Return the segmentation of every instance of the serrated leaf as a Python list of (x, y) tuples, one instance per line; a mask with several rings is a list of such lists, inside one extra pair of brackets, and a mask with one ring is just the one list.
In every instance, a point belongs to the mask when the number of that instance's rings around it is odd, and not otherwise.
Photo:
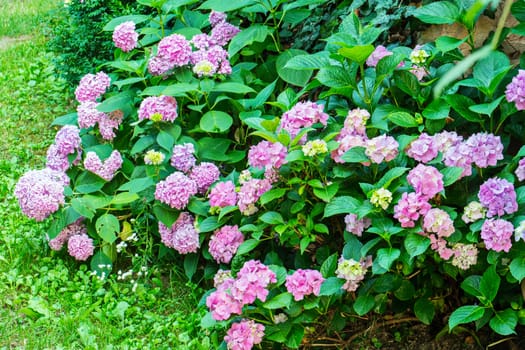
[(255, 239), (249, 239), (245, 241), (239, 246), (236, 254), (238, 255), (242, 255), (246, 254), (250, 252), (254, 249), (259, 245), (260, 241)]
[(285, 68), (293, 69), (298, 70), (310, 70), (319, 69), (326, 66), (329, 66), (331, 61), (329, 57), (330, 53), (326, 51), (322, 51), (317, 53), (311, 54), (306, 54), (298, 55), (293, 57), (286, 63)]
[(161, 130), (158, 134), (156, 140), (158, 145), (168, 152), (171, 152), (175, 143), (175, 140), (171, 134), (163, 130)]
[(374, 307), (375, 303), (375, 299), (373, 296), (369, 295), (359, 295), (356, 299), (353, 305), (353, 308), (357, 314), (357, 315), (362, 316), (369, 312)]
[(280, 78), (286, 82), (293, 85), (300, 86), (305, 86), (308, 82), (312, 76), (312, 72), (307, 70), (299, 70), (286, 67), (286, 63), (294, 57), (300, 55), (304, 55), (306, 52), (302, 50), (293, 49), (289, 49), (279, 55), (276, 62), (276, 66), (277, 72)]
[(494, 300), (498, 292), (501, 280), (500, 276), (497, 274), (496, 270), (495, 265), (491, 265), (484, 273), (480, 281), (480, 290), (485, 298), (486, 298), (491, 302)]
[(349, 59), (359, 64), (359, 65), (363, 64), (370, 55), (375, 49), (373, 45), (362, 45), (360, 46), (348, 47), (344, 47), (338, 50), (338, 53), (344, 57)]
[(273, 211), (269, 211), (260, 216), (259, 218), (262, 222), (275, 225), (278, 224), (283, 224), (285, 223), (283, 218), (281, 214), (277, 212)]
[(117, 239), (117, 235), (120, 231), (120, 224), (118, 218), (111, 214), (104, 214), (98, 218), (95, 225), (97, 233), (105, 242), (112, 243)]
[(325, 207), (324, 214), (324, 218), (340, 214), (346, 214), (354, 212), (362, 203), (358, 200), (349, 196), (342, 196), (333, 198)]
[(378, 264), (378, 265), (386, 270), (389, 270), (394, 261), (400, 256), (400, 250), (396, 248), (382, 248), (377, 251), (377, 255), (375, 260)]
[(483, 316), (484, 312), (484, 308), (479, 306), (468, 305), (466, 306), (462, 306), (457, 309), (451, 314), (448, 322), (450, 330), (454, 329), (457, 325), (471, 322), (475, 321), (479, 319)]
[(440, 171), (443, 176), (443, 183), (445, 187), (450, 185), (454, 183), (460, 179), (464, 170), (464, 168), (451, 166), (452, 167), (448, 167), (441, 170)]
[[(230, 42), (228, 49), (229, 56), (231, 57), (245, 47), (255, 42), (264, 42), (267, 37), (272, 31), (269, 27), (259, 24), (254, 24), (243, 30), (234, 37)], [(220, 10), (214, 9), (216, 11)], [(223, 0), (220, 2), (224, 2)]]
[(335, 253), (331, 255), (323, 262), (321, 266), (320, 271), (323, 277), (327, 278), (333, 275), (335, 272), (337, 268), (338, 255), (339, 254)]
[(325, 202), (329, 202), (337, 193), (339, 186), (337, 183), (333, 183), (330, 185), (326, 186), (322, 188), (314, 188), (313, 191), (314, 195), (319, 198)]
[(115, 195), (111, 200), (110, 204), (115, 205), (122, 205), (129, 204), (139, 199), (139, 197), (136, 193), (130, 192), (123, 192)]
[(433, 2), (418, 8), (411, 14), (423, 22), (431, 24), (452, 24), (457, 21), (460, 15), (460, 10), (454, 3), (446, 1), (436, 1), (438, 2)]
[(333, 295), (338, 294), (341, 292), (341, 287), (344, 285), (345, 281), (344, 279), (340, 279), (336, 277), (328, 277), (330, 278), (326, 278), (321, 287), (319, 295), (322, 296), (329, 296)]
[(399, 126), (407, 128), (413, 127), (417, 127), (419, 124), (414, 117), (410, 114), (406, 112), (396, 111), (398, 112), (394, 112), (387, 115), (387, 119), (391, 121), (393, 123)]
[(128, 182), (125, 183), (118, 188), (119, 191), (128, 191), (132, 193), (137, 193), (155, 185), (155, 181), (148, 177), (144, 177), (146, 178), (141, 178), (133, 179)]
[(215, 133), (221, 133), (226, 131), (230, 128), (233, 123), (233, 118), (228, 114), (224, 112), (220, 111), (209, 111), (203, 115), (200, 121), (200, 128), (206, 132)]
[(285, 308), (289, 307), (292, 301), (292, 294), (288, 292), (285, 292), (278, 295), (267, 301), (263, 304), (263, 307), (268, 309), (275, 310), (273, 309)]
[(509, 309), (505, 309), (505, 310), (497, 312), (495, 314), (489, 322), (490, 328), (500, 335), (505, 335), (516, 334), (515, 328), (516, 328), (518, 320), (518, 316), (515, 310)]
[(421, 298), (416, 301), (414, 305), (414, 312), (417, 318), (423, 323), (427, 325), (430, 325), (433, 319), (435, 314), (435, 310), (434, 306), (432, 302), (425, 298)]
[(264, 193), (260, 198), (260, 202), (262, 206), (276, 199), (281, 198), (284, 196), (287, 190), (283, 188), (276, 188), (278, 189), (273, 189)]
[(406, 238), (404, 242), (405, 249), (406, 249), (410, 256), (411, 259), (422, 254), (427, 250), (430, 245), (430, 239), (422, 235), (413, 233), (409, 233)]
[(215, 216), (210, 216), (203, 220), (198, 226), (198, 231), (201, 232), (205, 233), (206, 232), (210, 232), (222, 226), (222, 224), (218, 222), (218, 218)]
[(513, 259), (509, 266), (511, 275), (517, 280), (521, 282), (525, 277), (525, 257), (518, 257)]

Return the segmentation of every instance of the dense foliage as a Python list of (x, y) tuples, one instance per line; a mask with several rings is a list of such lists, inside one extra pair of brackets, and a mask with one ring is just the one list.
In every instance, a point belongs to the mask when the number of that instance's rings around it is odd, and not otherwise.
[[(434, 42), (409, 47), (400, 44), (378, 45), (385, 29), (382, 19), (365, 13), (376, 2), (369, 2), (361, 18), (356, 10), (345, 14), (323, 47), (288, 48), (289, 35), (325, 1), (244, 1), (140, 0), (140, 4), (151, 8), (150, 13), (117, 17), (103, 26), (116, 47), (114, 60), (103, 63), (100, 70), (84, 76), (76, 89), (77, 113), (58, 118), (53, 124), (62, 126), (48, 152), (46, 168), (25, 173), (15, 191), (24, 214), (39, 221), (54, 218), (48, 234), (52, 250), (66, 249), (76, 260), (89, 261), (93, 272), (101, 279), (134, 259), (181, 263), (187, 276), (208, 290), (201, 301), (209, 310), (200, 325), (222, 336), (212, 338), (214, 348), (249, 349), (258, 344), (275, 342), (293, 349), (319, 338), (320, 334), (340, 332), (358, 315), (413, 313), (422, 323), (431, 324), (437, 313), (450, 311), (449, 328), (474, 321), (477, 328), (487, 326), (501, 335), (511, 335), (525, 320), (520, 284), (525, 276), (524, 238), (525, 168), (523, 143), (524, 75), (497, 47), (509, 32), (524, 34), (521, 25), (505, 31), (500, 25), (487, 47), (475, 48), (471, 35), (463, 39), (440, 37)], [(460, 23), (472, 34), (478, 16), (491, 5), (488, 1), (442, 1), (386, 13), (401, 21), (404, 15), (427, 24)], [(524, 21), (525, 3), (519, 0), (511, 9), (518, 21)], [(459, 46), (468, 44), (473, 53), (465, 57)]]

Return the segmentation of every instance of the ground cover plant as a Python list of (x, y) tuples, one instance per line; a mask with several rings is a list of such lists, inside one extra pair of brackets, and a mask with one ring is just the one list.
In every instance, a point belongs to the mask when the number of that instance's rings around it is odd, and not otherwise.
[[(103, 28), (112, 35), (115, 57), (83, 77), (75, 91), (76, 112), (57, 118), (52, 124), (60, 128), (46, 154), (46, 166), (25, 173), (18, 181), (14, 192), (24, 214), (37, 221), (50, 221), (47, 237), (50, 248), (89, 263), (92, 273), (102, 280), (122, 275), (121, 268), (138, 263), (174, 264), (183, 267), (185, 276), (205, 290), (199, 305), (207, 310), (200, 321), (212, 348), (231, 349), (332, 346), (350, 346), (357, 336), (346, 331), (360, 318), (370, 315), (396, 317), (408, 315), (424, 324), (434, 324), (443, 313), (448, 317), (446, 333), (466, 324), (504, 336), (516, 335), (525, 321), (521, 283), (525, 275), (524, 237), (524, 156), (521, 114), (523, 109), (523, 71), (498, 49), (507, 33), (523, 34), (523, 27), (503, 28), (509, 12), (523, 22), (524, 1), (502, 3), (502, 21), (485, 47), (475, 47), (472, 34), (463, 39), (441, 37), (430, 43), (408, 46), (398, 43), (379, 42), (385, 29), (375, 17), (360, 17), (357, 10), (344, 15), (322, 49), (312, 53), (287, 46), (282, 34), (296, 29), (324, 1), (209, 1), (140, 0), (150, 12), (111, 19)], [(440, 1), (406, 9), (393, 16), (427, 24), (460, 23), (471, 34), (482, 12), (495, 10), (491, 1)], [(465, 56), (458, 48), (465, 43), (472, 53)]]

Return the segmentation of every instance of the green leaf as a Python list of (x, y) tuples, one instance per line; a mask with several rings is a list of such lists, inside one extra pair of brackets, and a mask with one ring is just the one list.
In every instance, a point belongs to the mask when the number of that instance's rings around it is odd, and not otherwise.
[(443, 176), (443, 183), (445, 187), (450, 185), (454, 183), (460, 179), (464, 169), (460, 167), (451, 166), (451, 167), (444, 168), (440, 170), (440, 171)]
[[(230, 42), (228, 49), (229, 56), (232, 57), (243, 48), (252, 44), (255, 42), (264, 42), (269, 34), (273, 31), (268, 27), (264, 25), (258, 24), (254, 24), (245, 29), (244, 29), (235, 36), (234, 36)], [(222, 0), (219, 0), (219, 2), (228, 3)], [(231, 2), (237, 4), (240, 2)], [(216, 11), (220, 10), (214, 9)]]
[(213, 317), (211, 312), (207, 312), (202, 318), (200, 323), (200, 327), (204, 329), (213, 328), (217, 323), (217, 322)]
[(186, 96), (187, 91), (188, 92), (193, 92), (198, 90), (198, 84), (196, 83), (176, 83), (165, 87), (161, 94), (164, 95), (168, 96), (181, 97)]
[(199, 258), (199, 255), (195, 253), (190, 253), (185, 256), (184, 261), (184, 272), (190, 281), (197, 270)]
[(341, 293), (342, 289), (340, 288), (344, 285), (345, 281), (344, 279), (340, 279), (336, 277), (330, 277), (325, 279), (325, 280), (321, 286), (320, 292), (319, 296), (329, 296)]
[(465, 278), (465, 280), (460, 285), (463, 290), (473, 296), (478, 297), (482, 297), (483, 294), (480, 289), (481, 276), (477, 275), (472, 275)]
[(375, 299), (373, 296), (369, 295), (359, 295), (356, 299), (353, 305), (353, 308), (357, 314), (357, 315), (362, 316), (369, 312), (374, 307), (375, 303)]
[(509, 308), (505, 309), (505, 310), (497, 312), (496, 313), (489, 323), (491, 329), (497, 333), (504, 336), (512, 334), (516, 334), (515, 328), (516, 328), (518, 320), (518, 316), (516, 311)]
[(472, 122), (480, 122), (483, 120), (477, 115), (468, 108), (476, 103), (471, 99), (469, 97), (458, 94), (453, 95), (448, 95), (443, 97), (448, 104), (458, 113), (466, 120)]
[(164, 205), (159, 204), (155, 204), (153, 207), (153, 212), (158, 220), (163, 223), (166, 227), (171, 228), (173, 224), (179, 216), (179, 212), (175, 210)]
[(513, 259), (509, 266), (511, 275), (517, 280), (522, 281), (524, 277), (525, 279), (525, 257), (518, 257)]
[(440, 36), (435, 40), (436, 46), (437, 49), (443, 53), (445, 53), (453, 50), (457, 48), (466, 41), (468, 37), (466, 37), (463, 39), (458, 39), (453, 37), (445, 36)]
[(241, 83), (231, 82), (225, 82), (217, 84), (212, 88), (211, 92), (226, 92), (240, 94), (245, 94), (255, 92), (252, 88), (246, 85)]
[(403, 59), (403, 55), (395, 53), (384, 57), (378, 61), (376, 68), (376, 81), (381, 83), (383, 79), (391, 74), (399, 65)]
[(285, 223), (283, 218), (281, 214), (272, 210), (261, 215), (259, 218), (262, 222), (275, 225), (278, 224), (283, 224)]
[(225, 216), (229, 214), (238, 210), (238, 207), (236, 206), (227, 206), (221, 208), (219, 213), (218, 218), (219, 221)]
[(338, 50), (338, 53), (344, 57), (349, 59), (361, 65), (362, 65), (374, 50), (375, 49), (373, 45), (361, 45), (363, 46), (345, 47)]
[(105, 181), (98, 176), (89, 172), (84, 172), (75, 181), (77, 185), (74, 188), (75, 192), (84, 194), (96, 192), (100, 190), (104, 185)]
[(333, 198), (325, 207), (324, 214), (323, 218), (329, 217), (340, 214), (346, 214), (354, 212), (362, 203), (358, 200), (349, 196), (341, 196)]
[(454, 329), (457, 325), (471, 322), (475, 321), (479, 319), (483, 316), (484, 312), (484, 308), (479, 306), (469, 305), (467, 306), (462, 306), (455, 310), (450, 316), (448, 323), (450, 331)]
[(210, 232), (222, 226), (222, 224), (218, 222), (218, 218), (215, 216), (210, 216), (203, 220), (198, 226), (198, 231), (203, 233)]
[(441, 99), (435, 100), (424, 109), (422, 113), (426, 119), (435, 120), (440, 120), (444, 119), (448, 117), (450, 112), (450, 106)]
[(138, 199), (140, 198), (136, 193), (130, 192), (123, 192), (115, 195), (112, 199), (110, 203), (110, 204), (115, 205), (123, 205), (132, 203)]
[(112, 31), (119, 25), (125, 22), (130, 21), (134, 22), (135, 24), (139, 24), (146, 21), (150, 19), (150, 16), (144, 15), (125, 15), (127, 16), (122, 16), (114, 18), (104, 26), (102, 30), (105, 31)]
[(101, 251), (99, 251), (91, 258), (90, 265), (91, 269), (97, 276), (102, 278), (107, 277), (110, 273), (112, 269), (113, 265), (112, 260), (105, 254)]
[(236, 254), (240, 256), (246, 254), (250, 252), (254, 249), (259, 245), (260, 241), (255, 239), (249, 239), (245, 241), (239, 246), (239, 247)]
[(221, 0), (206, 0), (198, 9), (212, 10), (220, 12), (227, 12), (250, 6), (255, 4), (258, 2), (255, 0), (240, 0), (233, 2)]
[(394, 291), (394, 294), (396, 298), (402, 301), (407, 301), (413, 299), (416, 291), (414, 285), (409, 281), (411, 280), (402, 280), (400, 287)]
[(423, 323), (427, 325), (430, 325), (435, 315), (435, 310), (434, 306), (432, 302), (425, 298), (421, 298), (416, 301), (414, 305), (414, 312), (417, 318)]
[(416, 77), (412, 72), (408, 71), (400, 70), (396, 70), (394, 73), (394, 82), (396, 87), (400, 89), (404, 92), (411, 96), (417, 96), (420, 90), (420, 86), (419, 82)]
[(320, 271), (323, 277), (326, 278), (333, 275), (335, 272), (337, 268), (338, 255), (339, 254), (335, 253), (331, 255), (323, 262), (321, 266)]
[(132, 105), (133, 101), (134, 93), (129, 90), (125, 90), (127, 91), (122, 92), (110, 97), (97, 105), (97, 110), (99, 111), (108, 113), (117, 110), (123, 110)]
[(282, 198), (285, 194), (287, 190), (283, 188), (276, 188), (278, 189), (273, 189), (269, 191), (264, 193), (260, 198), (260, 202), (262, 206), (276, 199)]
[(485, 298), (487, 298), (491, 303), (495, 298), (499, 289), (500, 284), (501, 280), (500, 276), (497, 274), (495, 265), (491, 265), (484, 273), (481, 279), (480, 284), (480, 290)]
[(491, 116), (494, 110), (498, 107), (505, 96), (503, 95), (489, 103), (473, 105), (468, 107), (470, 110), (476, 113)]
[(396, 248), (382, 248), (377, 251), (377, 255), (375, 260), (378, 264), (378, 265), (386, 270), (389, 270), (394, 261), (400, 256), (400, 250)]
[(278, 295), (267, 301), (263, 304), (263, 307), (271, 310), (283, 308), (288, 308), (292, 302), (292, 294), (288, 292), (285, 292)]
[(134, 78), (130, 78), (117, 81), (113, 82), (114, 85), (119, 89), (126, 85), (130, 85), (146, 80), (146, 78), (142, 77), (136, 77)]
[(432, 24), (452, 24), (457, 21), (460, 15), (460, 10), (454, 3), (446, 1), (436, 1), (438, 2), (433, 2), (418, 8), (411, 14), (420, 20), (425, 23)]
[(390, 185), (392, 181), (402, 176), (405, 172), (409, 170), (409, 168), (401, 167), (394, 167), (396, 168), (389, 169), (377, 183), (374, 187), (377, 188), (386, 188)]
[(142, 191), (151, 187), (155, 186), (155, 181), (148, 177), (144, 177), (146, 178), (141, 178), (133, 179), (128, 182), (125, 183), (118, 188), (119, 191), (128, 191), (132, 193), (138, 193)]
[(314, 195), (319, 198), (325, 202), (330, 202), (331, 199), (336, 195), (339, 188), (339, 186), (337, 183), (333, 183), (330, 185), (326, 186), (322, 188), (314, 188), (313, 191)]
[(357, 163), (368, 162), (371, 160), (366, 155), (365, 153), (366, 147), (356, 146), (351, 148), (342, 155), (341, 158), (344, 161), (350, 163)]
[(140, 137), (137, 141), (133, 146), (131, 150), (131, 155), (134, 155), (143, 151), (147, 148), (153, 145), (156, 141), (156, 139), (151, 135), (145, 135), (147, 136)]
[(97, 233), (105, 242), (112, 243), (116, 241), (117, 235), (120, 231), (120, 224), (118, 218), (111, 214), (104, 214), (98, 218), (95, 225)]
[(356, 66), (351, 68), (353, 69), (349, 69), (338, 66), (329, 66), (321, 68), (316, 76), (317, 80), (324, 85), (331, 88), (349, 88), (356, 89), (356, 82), (355, 75), (357, 71), (357, 64), (353, 64)]
[(289, 49), (279, 55), (276, 62), (276, 66), (277, 72), (280, 78), (286, 82), (293, 85), (300, 86), (305, 86), (308, 82), (312, 76), (312, 72), (307, 70), (298, 70), (286, 67), (286, 63), (295, 56), (304, 55), (306, 52), (302, 50), (293, 49)]
[(304, 334), (305, 331), (303, 327), (299, 325), (294, 325), (292, 329), (288, 335), (286, 340), (285, 345), (290, 348), (297, 348), (301, 345)]
[(330, 66), (330, 53), (326, 51), (322, 51), (312, 54), (306, 54), (298, 55), (293, 57), (286, 63), (285, 68), (297, 70), (312, 70), (319, 69), (326, 66)]
[(417, 127), (419, 124), (414, 117), (410, 114), (406, 112), (396, 111), (398, 112), (394, 112), (387, 115), (387, 119), (399, 126), (407, 128), (413, 127)]
[(89, 206), (87, 204), (84, 199), (85, 198), (79, 197), (71, 199), (71, 205), (74, 210), (79, 214), (91, 220), (94, 216), (95, 212), (95, 210)]
[(215, 133), (219, 133), (227, 131), (233, 123), (233, 118), (225, 112), (219, 111), (209, 111), (203, 115), (200, 121), (200, 128), (206, 132)]
[(414, 233), (409, 233), (406, 238), (404, 242), (404, 246), (406, 250), (409, 254), (411, 259), (422, 254), (427, 250), (430, 245), (430, 239), (422, 235)]

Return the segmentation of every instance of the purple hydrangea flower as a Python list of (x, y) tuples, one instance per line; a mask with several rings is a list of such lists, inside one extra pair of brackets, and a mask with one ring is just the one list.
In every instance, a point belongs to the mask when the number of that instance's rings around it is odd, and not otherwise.
[(165, 96), (163, 95), (158, 97), (152, 96), (148, 97), (141, 102), (138, 113), (139, 120), (149, 119), (155, 121), (167, 121), (172, 122), (178, 117), (177, 110), (177, 102), (175, 98), (171, 96)]
[(487, 219), (483, 224), (481, 230), (481, 237), (485, 244), (486, 249), (495, 251), (499, 252), (501, 251), (508, 252), (512, 246), (511, 236), (513, 236), (514, 228), (511, 222), (501, 219)]
[(86, 234), (78, 234), (71, 236), (68, 240), (68, 253), (77, 260), (82, 261), (86, 260), (93, 255), (94, 249), (93, 240)]
[(68, 240), (71, 236), (78, 235), (87, 234), (87, 230), (85, 225), (83, 222), (84, 218), (81, 218), (73, 223), (67, 226), (53, 239), (49, 240), (49, 244), (50, 248), (56, 251), (61, 250), (64, 245)]
[(429, 199), (433, 197), (444, 189), (443, 176), (437, 169), (431, 166), (427, 166), (419, 163), (416, 167), (409, 171), (407, 178), (408, 183), (413, 187), (418, 195), (425, 199)]
[(371, 225), (371, 220), (367, 218), (359, 219), (358, 218), (356, 214), (351, 213), (347, 215), (346, 215), (344, 219), (344, 221), (346, 225), (346, 231), (350, 232), (359, 237), (361, 237), (363, 232), (367, 228)]
[(433, 135), (434, 143), (439, 151), (445, 154), (450, 147), (457, 145), (463, 141), (463, 137), (458, 135), (456, 132), (443, 131)]
[(238, 202), (237, 204), (242, 214), (248, 216), (254, 214), (258, 210), (255, 204), (258, 199), (266, 192), (272, 188), (271, 182), (267, 179), (262, 180), (260, 179), (251, 179), (243, 183), (238, 194)]
[(366, 123), (370, 117), (370, 113), (364, 109), (357, 108), (349, 111), (345, 119), (343, 128), (338, 135), (338, 139), (341, 139), (348, 135), (360, 135), (367, 139), (366, 130)]
[(265, 327), (261, 324), (257, 323), (252, 320), (242, 320), (241, 322), (237, 322), (232, 324), (225, 337), (224, 336), (224, 341), (226, 342), (228, 350), (251, 350), (254, 345), (260, 344), (264, 335)]
[(211, 34), (212, 42), (220, 46), (224, 46), (228, 44), (228, 42), (240, 32), (239, 28), (225, 21), (221, 21), (212, 27)]
[(306, 269), (297, 269), (293, 274), (286, 277), (286, 281), (285, 285), (288, 292), (290, 292), (293, 296), (295, 301), (303, 300), (305, 296), (313, 294), (318, 296), (320, 292), (321, 285), (324, 281), (324, 279), (320, 272), (316, 270)]
[(110, 78), (105, 72), (100, 72), (96, 74), (87, 74), (81, 78), (80, 82), (75, 91), (75, 95), (78, 102), (82, 103), (87, 102), (94, 102), (103, 94), (104, 94), (111, 84)]
[(210, 191), (208, 196), (209, 200), (210, 207), (221, 207), (232, 206), (236, 205), (237, 201), (237, 194), (235, 191), (235, 184), (231, 181), (227, 181), (223, 182), (218, 182)]
[(418, 138), (411, 143), (406, 153), (410, 157), (418, 161), (423, 163), (427, 163), (433, 159), (438, 155), (438, 149), (434, 138), (423, 132)]
[(220, 176), (220, 172), (218, 168), (215, 164), (208, 162), (202, 162), (197, 166), (193, 167), (190, 174), (190, 178), (197, 184), (198, 193), (205, 193), (212, 184), (218, 180)]
[(515, 171), (515, 175), (516, 175), (519, 181), (521, 181), (525, 180), (525, 158), (521, 158)]
[(148, 64), (148, 69), (151, 74), (156, 75), (161, 75), (166, 73), (176, 67), (181, 67), (189, 63), (190, 57), (192, 50), (190, 42), (182, 35), (178, 34), (172, 34), (164, 38), (158, 43), (157, 55), (151, 58)]
[(176, 168), (176, 169), (185, 173), (188, 173), (195, 164), (197, 159), (194, 157), (195, 149), (193, 143), (187, 143), (180, 145), (174, 145), (173, 150), (170, 160), (171, 165)]
[(198, 76), (212, 76), (215, 74), (231, 74), (231, 65), (229, 61), (229, 55), (227, 51), (220, 46), (216, 45), (212, 45), (209, 48), (196, 51), (191, 54), (190, 62), (194, 65), (193, 70)]
[[(324, 106), (316, 104), (315, 102), (307, 101), (298, 103), (293, 107), (282, 115), (279, 130), (282, 129), (286, 130), (291, 135), (292, 139), (296, 137), (303, 128), (310, 127), (316, 123), (320, 123), (327, 126), (328, 116), (324, 111)], [(306, 135), (301, 138), (302, 143), (306, 142)]]
[(58, 148), (58, 152), (65, 155), (73, 154), (79, 150), (81, 146), (81, 139), (79, 135), (80, 131), (76, 126), (70, 125), (65, 125), (58, 131), (55, 137), (55, 144)]
[(67, 154), (61, 153), (59, 147), (55, 144), (51, 144), (47, 151), (46, 158), (46, 167), (53, 170), (64, 172), (70, 167), (69, 159)]
[(220, 23), (226, 21), (227, 16), (226, 13), (212, 10), (209, 16), (209, 21), (212, 26), (215, 26)]
[(499, 178), (498, 177), (489, 179), (481, 185), (478, 195), (480, 202), (487, 210), (487, 217), (500, 216), (507, 214), (512, 214), (518, 210), (516, 195), (513, 184), (505, 179)]
[(195, 253), (200, 246), (199, 235), (194, 225), (194, 219), (192, 215), (187, 212), (182, 212), (170, 229), (161, 222), (159, 222), (159, 232), (161, 236), (161, 240), (167, 247), (175, 249), (181, 254)]
[(381, 45), (378, 45), (374, 50), (371, 55), (367, 58), (366, 63), (368, 66), (372, 67), (376, 67), (379, 60), (387, 56), (389, 56), (393, 54), (394, 53), (390, 51), (385, 47)]
[(367, 140), (366, 146), (365, 153), (370, 159), (374, 163), (379, 164), (384, 161), (388, 162), (396, 158), (399, 152), (398, 150), (399, 144), (393, 137), (384, 134)]
[(520, 110), (525, 110), (525, 70), (520, 69), (517, 74), (507, 86), (505, 91), (507, 102), (514, 102), (517, 109)]
[(502, 144), (499, 136), (495, 136), (487, 133), (478, 133), (469, 137), (466, 141), (466, 145), (469, 147), (472, 161), (477, 166), (481, 168), (485, 168), (489, 166), (493, 166), (497, 165), (497, 161), (503, 159), (503, 144)]
[(123, 111), (117, 110), (103, 115), (98, 121), (99, 131), (103, 139), (108, 140), (112, 140), (116, 136), (115, 132), (119, 127), (122, 122), (123, 118)]
[(473, 161), (472, 158), (471, 150), (466, 143), (462, 142), (455, 145), (450, 146), (446, 151), (443, 156), (443, 161), (446, 166), (450, 167), (454, 166), (463, 168), (463, 171), (460, 177), (469, 176), (472, 174), (472, 167), (471, 165)]
[(180, 172), (175, 172), (168, 176), (165, 180), (161, 181), (156, 185), (155, 198), (161, 202), (166, 204), (173, 208), (179, 209), (180, 210), (186, 207), (191, 197), (197, 193), (197, 186), (196, 182)]
[(226, 225), (220, 229), (215, 231), (213, 235), (211, 236), (209, 244), (209, 252), (212, 257), (219, 263), (224, 263), (228, 264), (231, 260), (237, 251), (238, 247), (244, 242), (244, 236), (239, 230), (237, 225), (234, 226)]
[(14, 193), (17, 198), (22, 211), (27, 217), (35, 219), (40, 222), (59, 209), (61, 205), (65, 203), (64, 189), (69, 183), (69, 179), (65, 173), (47, 168), (40, 170), (33, 170), (26, 173), (19, 179), (15, 187)]
[(89, 171), (99, 176), (107, 181), (111, 181), (115, 175), (115, 174), (121, 167), (123, 163), (123, 160), (119, 151), (114, 150), (108, 158), (103, 162), (96, 153), (91, 151), (87, 153), (84, 162), (84, 168)]
[(423, 221), (423, 227), (426, 232), (431, 233), (436, 233), (438, 237), (449, 237), (455, 230), (453, 222), (448, 213), (443, 210), (437, 208), (433, 208), (428, 211), (424, 216)]
[(122, 23), (115, 27), (112, 37), (114, 43), (116, 47), (120, 48), (123, 52), (128, 52), (132, 50), (137, 47), (138, 34), (135, 30), (135, 23), (132, 21), (127, 21)]
[(83, 129), (95, 126), (100, 120), (106, 118), (106, 114), (97, 110), (98, 102), (88, 101), (81, 103), (78, 107), (77, 105), (78, 125)]
[(286, 162), (285, 158), (287, 154), (287, 150), (285, 146), (278, 142), (274, 143), (267, 141), (262, 141), (255, 145), (251, 146), (248, 153), (248, 161), (249, 165), (255, 168), (263, 169), (274, 168), (279, 168)]
[(419, 194), (415, 193), (410, 193), (404, 192), (401, 198), (398, 203), (394, 208), (394, 218), (398, 219), (402, 227), (406, 228), (415, 226), (415, 221), (419, 219), (419, 217), (426, 214), (430, 210), (431, 206), (424, 197)]

